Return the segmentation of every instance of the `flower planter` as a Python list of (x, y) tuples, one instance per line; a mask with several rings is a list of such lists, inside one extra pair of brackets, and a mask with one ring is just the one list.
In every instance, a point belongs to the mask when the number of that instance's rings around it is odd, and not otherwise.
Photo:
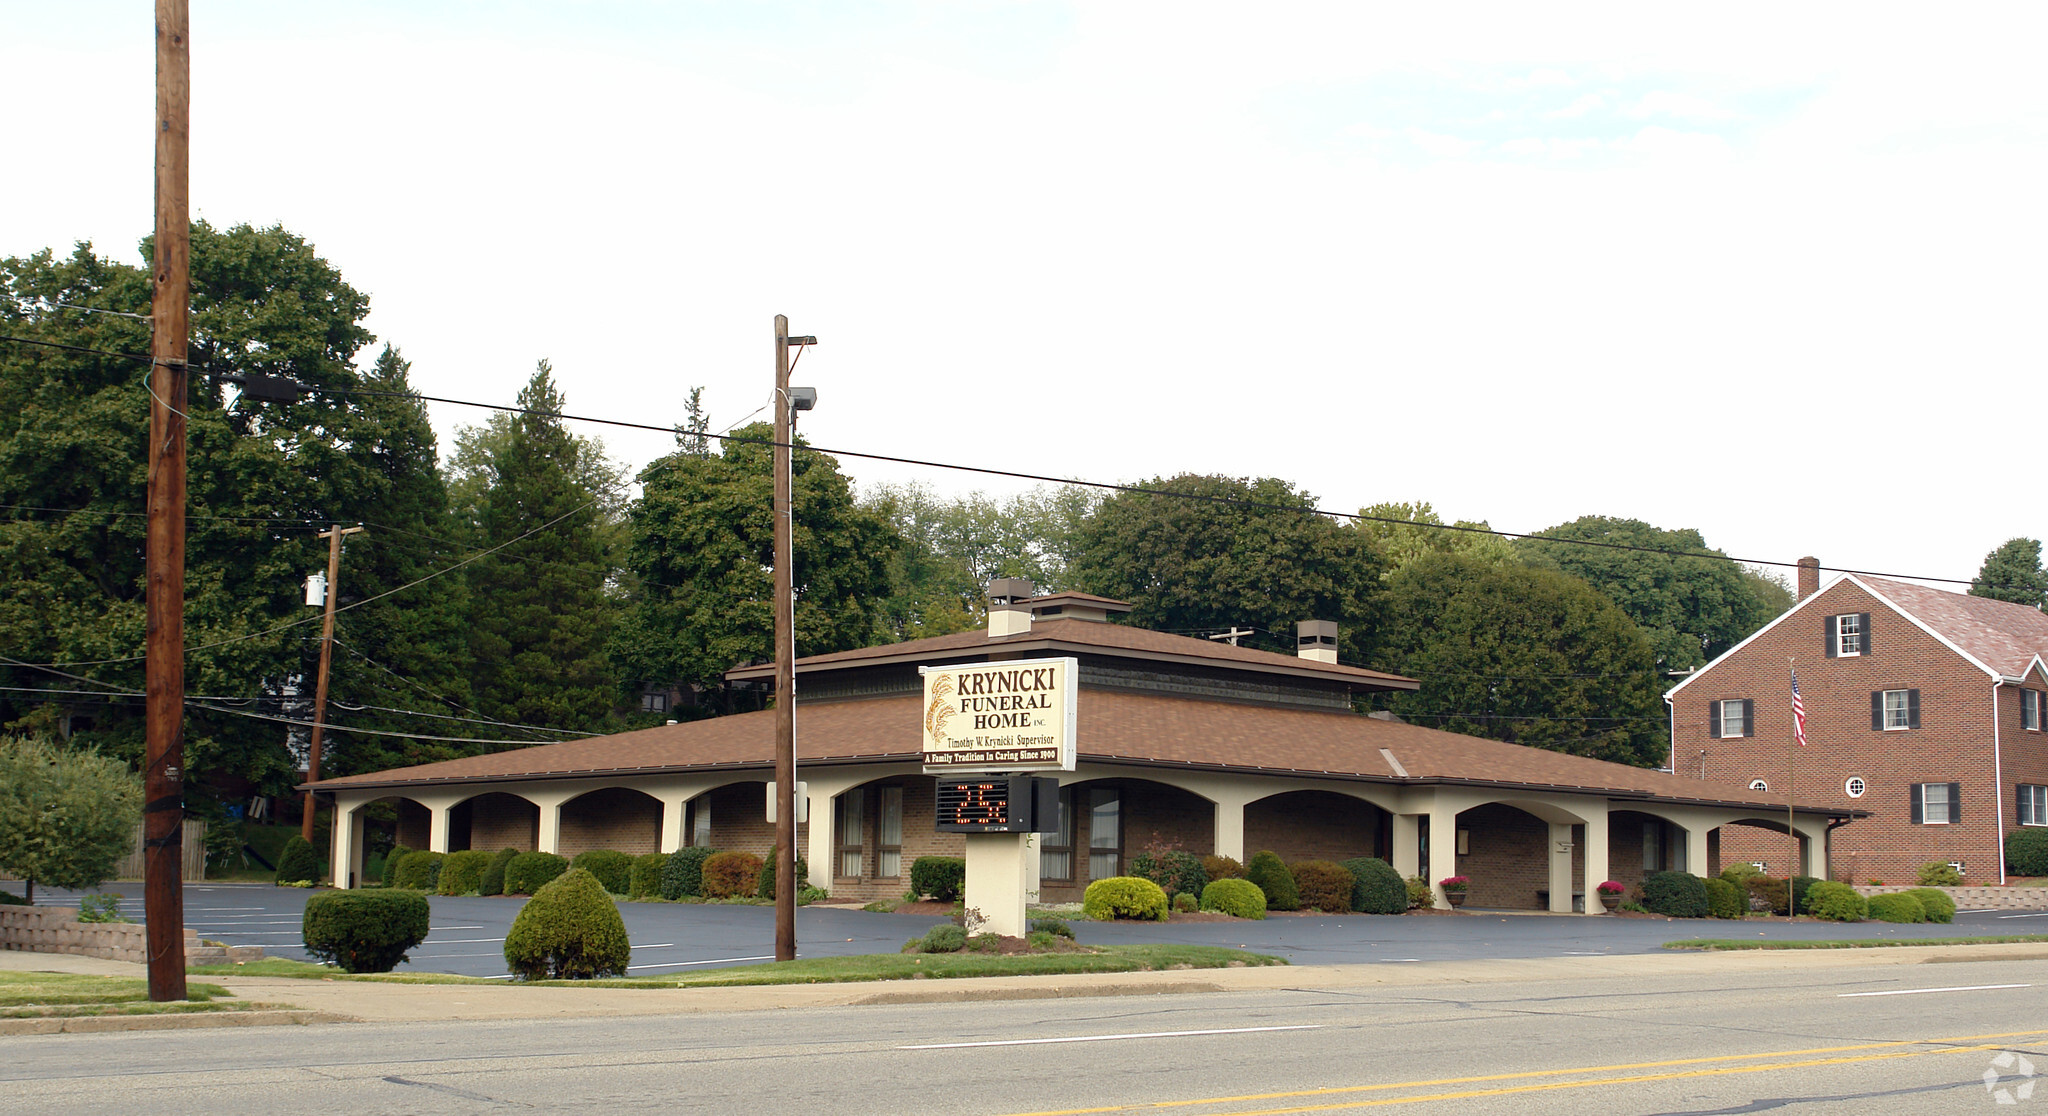
[(1464, 891), (1445, 891), (1446, 899), (1453, 908), (1460, 908), (1464, 905), (1467, 893)]

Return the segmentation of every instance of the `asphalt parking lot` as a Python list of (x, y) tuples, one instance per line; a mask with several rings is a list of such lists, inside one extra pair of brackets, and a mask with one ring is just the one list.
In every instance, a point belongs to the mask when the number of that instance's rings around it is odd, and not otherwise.
[[(1698, 937), (1791, 939), (1983, 937), (2048, 932), (2048, 911), (1965, 911), (1951, 925), (1591, 918), (1516, 912), (1465, 911), (1455, 915), (1349, 916), (1275, 916), (1262, 921), (1131, 923), (1071, 922), (1080, 941), (1101, 944), (1167, 942), (1238, 947), (1285, 957), (1294, 964), (1380, 964), (1657, 953), (1665, 941)], [(619, 905), (633, 946), (632, 972), (654, 974), (773, 960), (774, 911), (766, 906), (626, 902)], [(191, 883), (185, 887), (186, 924), (202, 937), (235, 945), (261, 945), (270, 956), (305, 960), (299, 922), (309, 891), (252, 883)], [(522, 898), (432, 897), (431, 933), (400, 969), (493, 977), (506, 975), (501, 945)], [(844, 908), (806, 907), (796, 911), (799, 956), (828, 956), (894, 952), (942, 919), (933, 916), (874, 913)], [(142, 920), (141, 884), (122, 882), (102, 889), (121, 896), (124, 916)], [(38, 887), (39, 905), (73, 905), (76, 893)]]

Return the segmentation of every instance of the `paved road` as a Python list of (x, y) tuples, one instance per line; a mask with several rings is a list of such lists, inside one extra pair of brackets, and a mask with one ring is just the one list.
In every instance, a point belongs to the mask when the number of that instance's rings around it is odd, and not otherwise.
[[(1599, 918), (1508, 913), (1393, 917), (1275, 917), (1259, 922), (1073, 924), (1080, 941), (1105, 944), (1167, 941), (1240, 947), (1286, 957), (1295, 964), (1396, 964), (1488, 958), (1531, 958), (1659, 952), (1662, 943), (1678, 938), (1743, 936), (1774, 939), (1907, 938), (2048, 933), (2048, 912), (1966, 912), (1952, 925), (1926, 924), (1735, 923), (1726, 921)], [(658, 973), (773, 960), (773, 910), (751, 906), (622, 903), (635, 972)], [(264, 946), (272, 956), (304, 959), (299, 929), (307, 891), (261, 884), (187, 884), (186, 923), (208, 939)], [(502, 940), (523, 899), (434, 897), (430, 935), (404, 968), (482, 976), (504, 975)], [(941, 920), (933, 916), (885, 915), (853, 910), (802, 907), (798, 912), (799, 955), (818, 956), (891, 952)], [(140, 884), (111, 885), (130, 917), (141, 917)], [(38, 888), (40, 903), (62, 903), (70, 893)]]
[(867, 1006), (661, 1016), (0, 1038), (0, 1091), (13, 1111), (141, 1114), (291, 1109), (359, 1113), (462, 1113), (504, 1110), (741, 1112), (754, 1116), (934, 1112), (973, 1114), (1156, 1111), (1160, 1105), (1195, 1116), (1389, 1108), (1479, 1114), (2023, 1112), (2048, 1106), (2048, 1088), (2035, 1095), (2029, 1073), (2048, 1069), (2048, 960), (1968, 964), (1839, 966), (1807, 972), (1720, 971), (1513, 981), (1377, 987), (1351, 983), (1244, 992), (1090, 999)]

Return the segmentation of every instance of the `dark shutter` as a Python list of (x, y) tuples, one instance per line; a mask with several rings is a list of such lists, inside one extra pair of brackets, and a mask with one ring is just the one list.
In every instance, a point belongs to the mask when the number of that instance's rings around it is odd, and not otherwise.
[(1871, 730), (1881, 732), (1884, 728), (1884, 696), (1882, 691), (1872, 691), (1871, 696)]
[(1949, 822), (1954, 823), (1960, 823), (1960, 783), (1956, 782), (1947, 783), (1949, 800)]
[(1922, 784), (1913, 784), (1910, 789), (1910, 824), (1924, 824)]
[(1708, 724), (1710, 738), (1721, 738), (1721, 702), (1717, 700), (1709, 702), (1708, 719)]
[(1824, 638), (1825, 657), (1832, 659), (1837, 657), (1838, 643), (1837, 618), (1831, 615), (1825, 619)]
[(1753, 699), (1742, 699), (1742, 735), (1747, 738), (1755, 734)]
[(1920, 729), (1920, 691), (1916, 689), (1908, 689), (1908, 727), (1912, 729)]
[(1864, 656), (1872, 653), (1871, 613), (1859, 613), (1859, 624), (1858, 649)]

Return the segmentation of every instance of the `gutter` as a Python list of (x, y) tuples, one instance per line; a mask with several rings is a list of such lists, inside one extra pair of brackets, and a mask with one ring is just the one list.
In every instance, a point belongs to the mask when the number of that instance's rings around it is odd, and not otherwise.
[(2007, 884), (2006, 865), (2003, 854), (2005, 831), (2003, 817), (2004, 789), (2002, 774), (2002, 739), (1999, 700), (1999, 689), (2007, 683), (2005, 677), (1994, 677), (1992, 689), (1992, 716), (1994, 755), (1994, 809), (1996, 841), (1995, 852), (1999, 869), (1999, 885)]

